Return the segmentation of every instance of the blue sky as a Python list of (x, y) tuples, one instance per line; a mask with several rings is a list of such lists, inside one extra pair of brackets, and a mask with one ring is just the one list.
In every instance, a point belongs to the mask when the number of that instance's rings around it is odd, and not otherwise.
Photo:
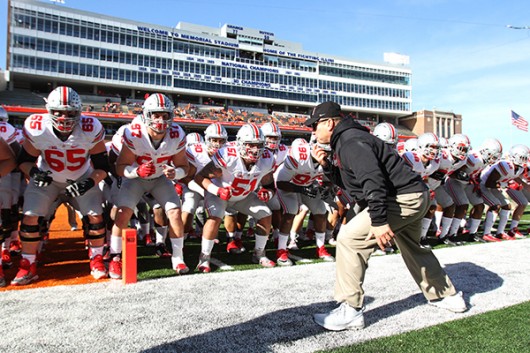
[[(305, 50), (358, 60), (382, 62), (384, 52), (394, 52), (410, 56), (413, 92), (413, 110), (434, 109), (454, 112), (463, 116), (463, 131), (470, 137), (473, 146), (478, 147), (486, 137), (498, 137), (506, 149), (514, 143), (529, 144), (530, 132), (524, 132), (511, 125), (510, 110), (513, 110), (530, 121), (530, 30), (509, 29), (505, 25), (530, 26), (530, 1), (490, 1), (464, 0), (460, 1), (422, 0), (380, 1), (363, 2), (352, 0), (305, 1), (197, 0), (153, 0), (147, 1), (103, 0), (65, 0), (65, 6), (165, 26), (174, 26), (180, 21), (215, 27), (227, 23), (274, 32), (277, 38), (300, 43)], [(0, 27), (0, 48), (6, 48), (6, 24)], [(3, 0), (0, 9), (0, 18), (6, 19), (7, 0)], [(0, 49), (0, 67), (5, 68), (5, 49)]]

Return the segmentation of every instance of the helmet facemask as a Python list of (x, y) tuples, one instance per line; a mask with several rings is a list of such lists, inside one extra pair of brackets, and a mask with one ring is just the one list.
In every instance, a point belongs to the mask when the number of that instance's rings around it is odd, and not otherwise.
[(266, 136), (265, 138), (266, 142), (265, 143), (265, 147), (270, 150), (274, 151), (278, 150), (280, 142), (280, 138), (277, 136)]
[(264, 149), (264, 143), (262, 142), (253, 143), (249, 142), (244, 142), (246, 143), (240, 143), (239, 150), (240, 157), (247, 161), (254, 163), (255, 163), (260, 159)]
[(215, 154), (216, 152), (226, 144), (226, 138), (216, 137), (209, 137), (206, 142), (207, 147), (208, 149), (208, 153), (211, 155)]
[(78, 111), (67, 111), (51, 110), (52, 120), (52, 125), (54, 129), (58, 132), (62, 134), (68, 134), (72, 132), (77, 124), (79, 120), (80, 115)]
[(146, 117), (145, 114), (143, 119), (146, 126), (150, 129), (157, 133), (164, 133), (169, 127), (172, 119), (169, 113), (163, 111), (159, 112), (154, 112), (152, 111), (147, 113)]

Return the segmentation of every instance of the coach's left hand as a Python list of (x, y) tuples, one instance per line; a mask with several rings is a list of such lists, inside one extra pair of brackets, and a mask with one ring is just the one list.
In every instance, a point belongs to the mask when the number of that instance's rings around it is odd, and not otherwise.
[(371, 226), (368, 236), (365, 239), (365, 241), (375, 238), (380, 249), (384, 251), (386, 246), (391, 246), (391, 241), (395, 236), (392, 230), (388, 224), (380, 226)]

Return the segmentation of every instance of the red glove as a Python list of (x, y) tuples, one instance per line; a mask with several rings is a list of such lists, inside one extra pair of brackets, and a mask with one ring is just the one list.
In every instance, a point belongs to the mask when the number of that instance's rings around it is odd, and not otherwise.
[(508, 182), (508, 186), (510, 189), (519, 191), (523, 189), (523, 185), (520, 184), (513, 180), (511, 180)]
[(257, 195), (260, 200), (264, 202), (268, 202), (272, 197), (273, 195), (272, 191), (262, 187), (257, 191)]
[(223, 200), (227, 201), (231, 198), (232, 194), (231, 187), (229, 186), (227, 187), (223, 187), (218, 189), (217, 196), (218, 196)]
[(176, 192), (179, 196), (180, 197), (182, 197), (183, 191), (183, 189), (182, 184), (181, 184), (177, 182), (177, 183), (174, 184), (174, 188)]
[(137, 173), (140, 178), (147, 178), (152, 175), (156, 172), (156, 169), (152, 161), (149, 161), (149, 162), (141, 164), (137, 169)]

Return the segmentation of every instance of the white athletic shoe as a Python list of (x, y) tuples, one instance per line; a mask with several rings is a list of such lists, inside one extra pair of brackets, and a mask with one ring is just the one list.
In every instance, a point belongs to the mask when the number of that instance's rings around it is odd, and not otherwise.
[(457, 313), (461, 313), (467, 310), (467, 307), (463, 297), (463, 293), (460, 291), (453, 295), (445, 297), (441, 299), (433, 301), (428, 302), (430, 305)]
[(328, 330), (336, 331), (347, 330), (345, 329), (356, 330), (361, 329), (365, 327), (363, 311), (364, 313), (364, 307), (360, 309), (355, 309), (345, 302), (342, 302), (340, 306), (328, 313), (313, 314), (314, 322)]

